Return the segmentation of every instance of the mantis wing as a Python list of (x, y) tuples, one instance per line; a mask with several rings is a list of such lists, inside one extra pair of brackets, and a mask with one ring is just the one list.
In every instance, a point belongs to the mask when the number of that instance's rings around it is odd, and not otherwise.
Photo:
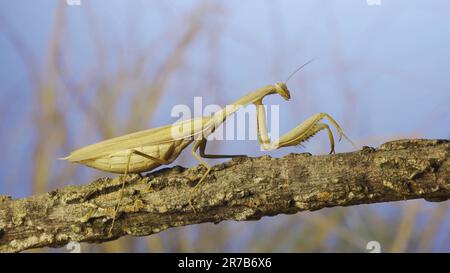
[(200, 117), (174, 124), (141, 131), (102, 141), (79, 149), (74, 151), (68, 156), (64, 158), (59, 158), (62, 160), (67, 160), (71, 162), (78, 162), (102, 157), (118, 151), (136, 148), (146, 146), (157, 145), (172, 142), (183, 139), (190, 138), (201, 133), (213, 124), (207, 123), (213, 118), (209, 117)]

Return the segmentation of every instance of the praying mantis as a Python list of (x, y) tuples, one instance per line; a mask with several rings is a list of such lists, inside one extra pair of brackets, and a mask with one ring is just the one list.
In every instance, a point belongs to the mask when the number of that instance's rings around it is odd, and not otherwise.
[[(273, 141), (269, 138), (266, 120), (266, 114), (262, 99), (276, 93), (286, 100), (290, 100), (291, 96), (286, 84), (282, 82), (277, 83), (260, 88), (242, 97), (209, 117), (200, 117), (165, 126), (133, 133), (99, 142), (74, 151), (69, 156), (59, 159), (81, 164), (107, 172), (120, 173), (125, 177), (130, 173), (139, 173), (152, 170), (160, 166), (172, 163), (189, 144), (194, 143), (191, 152), (195, 159), (205, 166), (206, 170), (196, 186), (204, 180), (212, 169), (203, 158), (226, 158), (241, 157), (246, 155), (218, 155), (206, 153), (207, 137), (231, 115), (246, 105), (252, 104), (256, 105), (258, 140), (263, 150), (274, 150), (279, 148), (298, 145), (312, 137), (321, 130), (327, 130), (331, 148), (330, 153), (334, 153), (335, 142), (333, 134), (328, 124), (321, 122), (325, 118), (337, 129), (339, 141), (344, 137), (351, 142), (338, 124), (328, 113), (317, 113), (278, 139)], [(122, 178), (122, 188), (119, 201), (116, 207), (112, 224), (109, 231), (111, 233), (122, 198), (125, 179)], [(313, 60), (310, 60), (291, 74), (286, 81), (294, 74)]]

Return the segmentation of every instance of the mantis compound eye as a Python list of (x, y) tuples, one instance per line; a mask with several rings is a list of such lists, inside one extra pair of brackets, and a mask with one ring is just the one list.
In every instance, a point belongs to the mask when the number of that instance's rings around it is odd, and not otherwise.
[(289, 100), (290, 98), (290, 93), (288, 89), (286, 84), (281, 82), (279, 82), (274, 85), (277, 93), (281, 95), (285, 100)]

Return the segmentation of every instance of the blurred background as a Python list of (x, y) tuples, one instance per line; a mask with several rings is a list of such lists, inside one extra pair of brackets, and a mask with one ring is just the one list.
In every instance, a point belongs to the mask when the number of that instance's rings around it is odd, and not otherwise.
[[(113, 175), (85, 167), (55, 160), (73, 150), (104, 139), (135, 131), (172, 123), (178, 119), (170, 115), (173, 106), (179, 104), (193, 105), (193, 96), (201, 96), (204, 104), (226, 105), (258, 87), (284, 80), (297, 67), (315, 56), (319, 59), (306, 67), (289, 81), (292, 99), (289, 103), (275, 96), (265, 99), (266, 104), (280, 104), (281, 135), (314, 113), (327, 112), (339, 122), (348, 136), (358, 145), (377, 146), (386, 141), (401, 138), (450, 138), (450, 2), (443, 0), (428, 1), (386, 0), (316, 1), (197, 1), (43, 0), (37, 1), (13, 0), (0, 3), (0, 143), (3, 159), (0, 165), (0, 193), (18, 198), (41, 193), (66, 185), (83, 184), (96, 178)], [(450, 202), (434, 203), (417, 200), (331, 209), (265, 218), (255, 222), (226, 222), (175, 228), (147, 237), (125, 237), (113, 242), (94, 245), (82, 244), (82, 252), (183, 252), (187, 251), (222, 252), (365, 252), (368, 241), (379, 241), (382, 252), (450, 252)], [(251, 156), (263, 156), (256, 141), (228, 141), (211, 141), (207, 149), (214, 153), (245, 153)], [(291, 147), (268, 153), (277, 157), (293, 152), (327, 153), (329, 149), (327, 134), (323, 132), (302, 147)], [(186, 151), (172, 165), (192, 166), (198, 163)], [(337, 152), (347, 152), (353, 149), (347, 142), (337, 144)], [(66, 252), (66, 248), (37, 251)], [(221, 160), (208, 160), (213, 165)]]

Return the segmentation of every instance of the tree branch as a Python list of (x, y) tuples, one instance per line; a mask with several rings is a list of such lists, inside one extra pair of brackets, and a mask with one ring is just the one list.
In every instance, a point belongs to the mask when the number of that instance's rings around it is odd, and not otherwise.
[[(179, 166), (156, 171), (141, 179), (138, 175), (129, 176), (126, 182), (122, 204), (112, 235), (108, 237), (108, 232), (120, 192), (121, 178), (103, 178), (82, 186), (68, 186), (40, 195), (14, 200), (7, 196), (0, 197), (0, 252), (15, 252), (38, 247), (60, 247), (71, 241), (86, 242), (100, 242), (113, 240), (125, 235), (142, 236), (153, 234), (174, 227), (209, 222), (256, 220), (262, 217), (280, 214), (291, 214), (307, 210), (317, 210), (325, 207), (342, 206), (423, 198), (429, 201), (443, 201), (450, 198), (450, 140), (421, 140), (399, 140), (386, 143), (377, 148), (364, 147), (361, 151), (332, 155), (312, 156), (308, 154), (291, 154), (281, 158), (268, 157), (235, 159), (215, 166), (211, 174), (193, 191), (193, 187), (205, 170), (201, 165), (186, 170)], [(191, 196), (193, 208), (188, 204)]]

